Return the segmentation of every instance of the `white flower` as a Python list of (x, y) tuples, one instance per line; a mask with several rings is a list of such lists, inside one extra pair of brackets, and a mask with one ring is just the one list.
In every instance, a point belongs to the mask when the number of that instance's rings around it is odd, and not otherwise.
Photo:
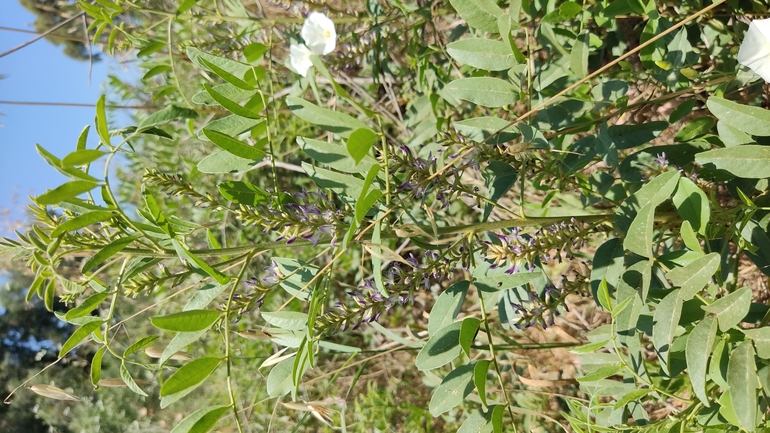
[(314, 53), (320, 55), (325, 55), (333, 51), (336, 46), (336, 32), (333, 21), (323, 14), (317, 12), (313, 12), (306, 18), (301, 31), (301, 35), (309, 49)]
[(763, 78), (766, 82), (770, 82), (770, 19), (752, 21), (741, 46), (737, 58), (739, 63), (750, 68), (754, 72)]
[(292, 66), (301, 76), (305, 77), (312, 64), (310, 57), (313, 53), (304, 45), (293, 45), (290, 46), (290, 61)]

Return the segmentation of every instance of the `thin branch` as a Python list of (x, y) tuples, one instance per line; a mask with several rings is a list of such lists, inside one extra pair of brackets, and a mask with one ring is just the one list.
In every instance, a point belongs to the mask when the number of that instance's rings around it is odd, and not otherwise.
[(0, 58), (1, 58), (25, 47), (50, 34), (51, 33), (73, 21), (78, 18), (84, 15), (84, 12), (80, 12), (80, 13), (60, 23), (26, 42), (0, 54)]

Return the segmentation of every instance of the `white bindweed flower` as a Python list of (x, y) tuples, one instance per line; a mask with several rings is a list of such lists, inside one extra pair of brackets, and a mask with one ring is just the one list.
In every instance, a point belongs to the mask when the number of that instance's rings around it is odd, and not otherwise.
[(336, 32), (333, 21), (323, 14), (317, 12), (313, 12), (306, 18), (301, 31), (301, 35), (309, 49), (314, 53), (320, 55), (325, 55), (333, 51), (336, 46)]
[(740, 47), (737, 59), (740, 64), (748, 67), (767, 82), (770, 82), (770, 19), (752, 21)]
[(312, 65), (311, 54), (325, 55), (334, 50), (336, 46), (336, 32), (333, 21), (321, 13), (313, 12), (306, 19), (301, 30), (301, 35), (304, 40), (305, 44), (290, 45), (290, 62), (292, 66), (301, 76), (305, 77), (309, 69)]
[(310, 57), (313, 53), (304, 45), (290, 45), (290, 61), (292, 66), (301, 76), (305, 77), (312, 64)]

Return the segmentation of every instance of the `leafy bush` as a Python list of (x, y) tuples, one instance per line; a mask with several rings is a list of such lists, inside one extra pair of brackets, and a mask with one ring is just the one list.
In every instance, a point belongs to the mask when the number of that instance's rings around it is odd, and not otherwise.
[[(747, 27), (736, 15), (764, 9), (752, 2), (670, 4), (629, 0), (579, 3), (475, 0), (421, 5), (369, 0), (363, 4), (325, 4), (340, 40), (318, 14), (313, 32), (273, 3), (258, 11), (236, 2), (181, 2), (174, 11), (103, 0), (78, 4), (91, 18), (97, 36), (110, 31), (106, 49), (136, 49), (146, 71), (144, 88), (113, 87), (123, 97), (151, 98), (164, 108), (137, 117), (137, 126), (110, 131), (103, 98), (97, 103), (95, 131), (101, 144), (87, 150), (85, 129), (72, 153), (60, 158), (38, 148), (45, 161), (71, 180), (33, 199), (33, 229), (2, 244), (37, 273), (26, 298), (39, 296), (51, 311), (57, 296), (74, 307), (57, 317), (77, 327), (58, 355), (95, 348), (89, 375), (94, 386), (123, 385), (142, 397), (157, 393), (163, 409), (197, 390), (199, 407), (170, 406), (186, 416), (172, 431), (206, 431), (218, 425), (256, 432), (256, 424), (292, 426), (287, 415), (302, 411), (318, 425), (353, 430), (564, 431), (753, 431), (767, 427), (770, 310), (748, 283), (770, 270), (767, 200), (770, 119), (756, 75), (735, 65), (736, 41)], [(521, 356), (568, 346), (550, 379), (527, 377), (544, 355)], [(567, 342), (546, 342), (547, 330), (566, 326), (565, 316), (583, 321)], [(119, 186), (108, 175), (119, 154), (127, 158)], [(120, 380), (103, 381), (102, 365), (118, 369)], [(99, 159), (106, 163), (101, 178), (92, 167)], [(115, 22), (136, 24), (132, 32)]]

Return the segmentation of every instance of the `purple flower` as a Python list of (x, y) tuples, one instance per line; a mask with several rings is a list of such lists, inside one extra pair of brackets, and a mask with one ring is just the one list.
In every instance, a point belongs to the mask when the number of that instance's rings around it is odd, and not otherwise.
[(665, 152), (661, 152), (663, 153), (657, 155), (657, 156), (653, 161), (658, 164), (662, 167), (667, 167), (669, 164)]

